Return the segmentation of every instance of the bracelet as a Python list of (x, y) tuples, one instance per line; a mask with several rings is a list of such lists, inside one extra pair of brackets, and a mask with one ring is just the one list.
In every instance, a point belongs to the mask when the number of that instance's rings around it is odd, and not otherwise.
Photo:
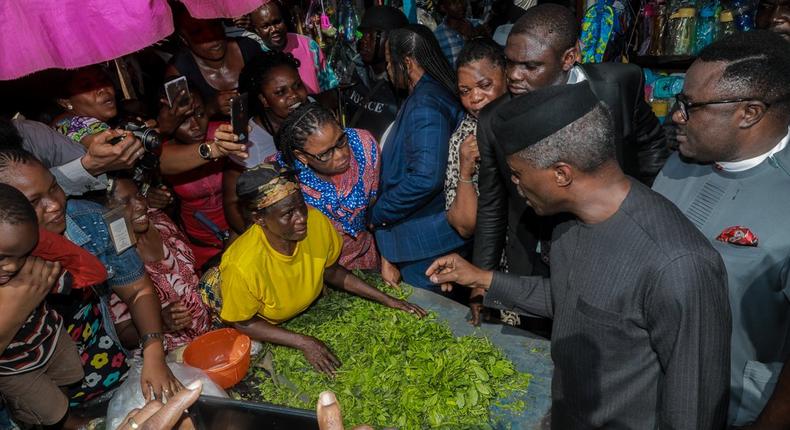
[(158, 339), (159, 341), (163, 341), (163, 334), (159, 332), (151, 332), (153, 333), (148, 333), (142, 336), (140, 340), (140, 348), (143, 349), (150, 340), (154, 339)]
[(458, 180), (459, 182), (464, 183), (472, 184), (475, 182), (471, 179), (467, 179), (469, 180), (462, 178), (459, 174)]

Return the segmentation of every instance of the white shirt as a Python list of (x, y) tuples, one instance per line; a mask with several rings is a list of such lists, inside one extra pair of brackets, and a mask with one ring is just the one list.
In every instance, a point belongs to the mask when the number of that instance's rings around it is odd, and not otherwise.
[(734, 172), (738, 172), (748, 170), (757, 166), (774, 154), (784, 149), (790, 141), (790, 128), (788, 128), (788, 134), (786, 134), (778, 144), (769, 151), (756, 157), (744, 160), (733, 162), (717, 162), (716, 165), (725, 171)]
[(580, 66), (574, 66), (569, 73), (567, 84), (575, 84), (586, 81), (587, 78)]

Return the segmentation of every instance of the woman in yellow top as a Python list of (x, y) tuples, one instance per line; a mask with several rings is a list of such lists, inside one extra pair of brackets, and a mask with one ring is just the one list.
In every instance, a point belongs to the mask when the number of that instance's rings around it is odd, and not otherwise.
[(222, 301), (221, 318), (255, 340), (275, 343), (300, 349), (315, 369), (332, 375), (340, 363), (322, 341), (287, 330), (277, 325), (301, 313), (320, 295), (324, 283), (393, 308), (423, 316), (427, 313), (418, 306), (392, 297), (367, 284), (337, 263), (342, 247), (342, 240), (329, 220), (320, 212), (306, 206), (299, 186), (287, 172), (266, 162), (243, 173), (237, 181), (237, 195), (252, 213), (253, 225), (225, 251), (220, 267)]

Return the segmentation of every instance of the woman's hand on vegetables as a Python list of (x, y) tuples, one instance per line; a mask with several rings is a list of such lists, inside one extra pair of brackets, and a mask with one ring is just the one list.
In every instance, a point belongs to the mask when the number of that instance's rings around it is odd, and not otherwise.
[(400, 290), (401, 275), (399, 269), (395, 265), (391, 263), (383, 257), (381, 259), (381, 273), (382, 279), (387, 285), (396, 289)]
[[(318, 421), (319, 430), (344, 430), (341, 409), (336, 397), (331, 391), (324, 391), (319, 396), (316, 409)], [(352, 430), (373, 430), (372, 427), (365, 425), (361, 425), (353, 428)]]
[(182, 122), (194, 113), (194, 105), (190, 94), (185, 90), (181, 90), (176, 96), (172, 106), (169, 105), (167, 99), (160, 99), (161, 106), (157, 120), (159, 130), (161, 134), (168, 136), (172, 135)]
[(459, 172), (461, 177), (466, 180), (470, 180), (475, 173), (480, 156), (475, 134), (470, 134), (462, 143), (460, 147), (460, 168)]
[(221, 124), (216, 130), (214, 136), (214, 141), (210, 148), (212, 152), (211, 157), (213, 159), (224, 157), (230, 155), (234, 155), (242, 159), (246, 159), (248, 156), (246, 144), (237, 143), (239, 138), (233, 131), (231, 124)]
[(158, 187), (153, 187), (149, 189), (146, 198), (149, 207), (156, 209), (163, 209), (169, 206), (173, 201), (173, 195), (166, 185), (162, 185)]
[(190, 326), (191, 316), (188, 310), (180, 300), (163, 309), (162, 312), (163, 326), (167, 332), (174, 332), (182, 330)]
[(424, 317), (428, 314), (424, 309), (417, 305), (406, 301), (392, 298), (386, 305), (391, 308), (414, 314), (420, 318)]
[(481, 288), (486, 290), (490, 287), (493, 276), (493, 272), (483, 270), (471, 264), (457, 254), (451, 254), (436, 259), (426, 271), (425, 273), (434, 284), (441, 285), (442, 291), (447, 292), (452, 291), (452, 283), (473, 288)]
[[(196, 402), (202, 390), (202, 382), (197, 380), (168, 400), (167, 405), (158, 400), (152, 400), (148, 402), (141, 408), (136, 408), (128, 413), (117, 430), (170, 430), (176, 428), (193, 428), (194, 426), (189, 417), (184, 416), (185, 410)], [(182, 419), (184, 419), (184, 427), (177, 426)]]
[(181, 384), (173, 374), (165, 362), (164, 351), (160, 343), (156, 342), (146, 345), (143, 355), (143, 365), (141, 373), (141, 388), (146, 401), (154, 399), (170, 398), (183, 388)]
[(303, 353), (308, 362), (318, 371), (334, 377), (336, 369), (341, 365), (340, 361), (329, 349), (323, 342), (315, 338), (309, 336), (305, 336), (299, 346), (299, 348)]

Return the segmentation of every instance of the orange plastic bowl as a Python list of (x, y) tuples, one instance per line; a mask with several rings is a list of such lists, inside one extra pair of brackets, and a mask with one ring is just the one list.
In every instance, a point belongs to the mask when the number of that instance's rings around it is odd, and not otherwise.
[(230, 388), (242, 380), (247, 373), (250, 363), (250, 354), (251, 342), (249, 337), (234, 329), (226, 328), (212, 331), (202, 335), (193, 340), (185, 349), (183, 355), (184, 362), (188, 365), (204, 370), (211, 379), (224, 389)]

